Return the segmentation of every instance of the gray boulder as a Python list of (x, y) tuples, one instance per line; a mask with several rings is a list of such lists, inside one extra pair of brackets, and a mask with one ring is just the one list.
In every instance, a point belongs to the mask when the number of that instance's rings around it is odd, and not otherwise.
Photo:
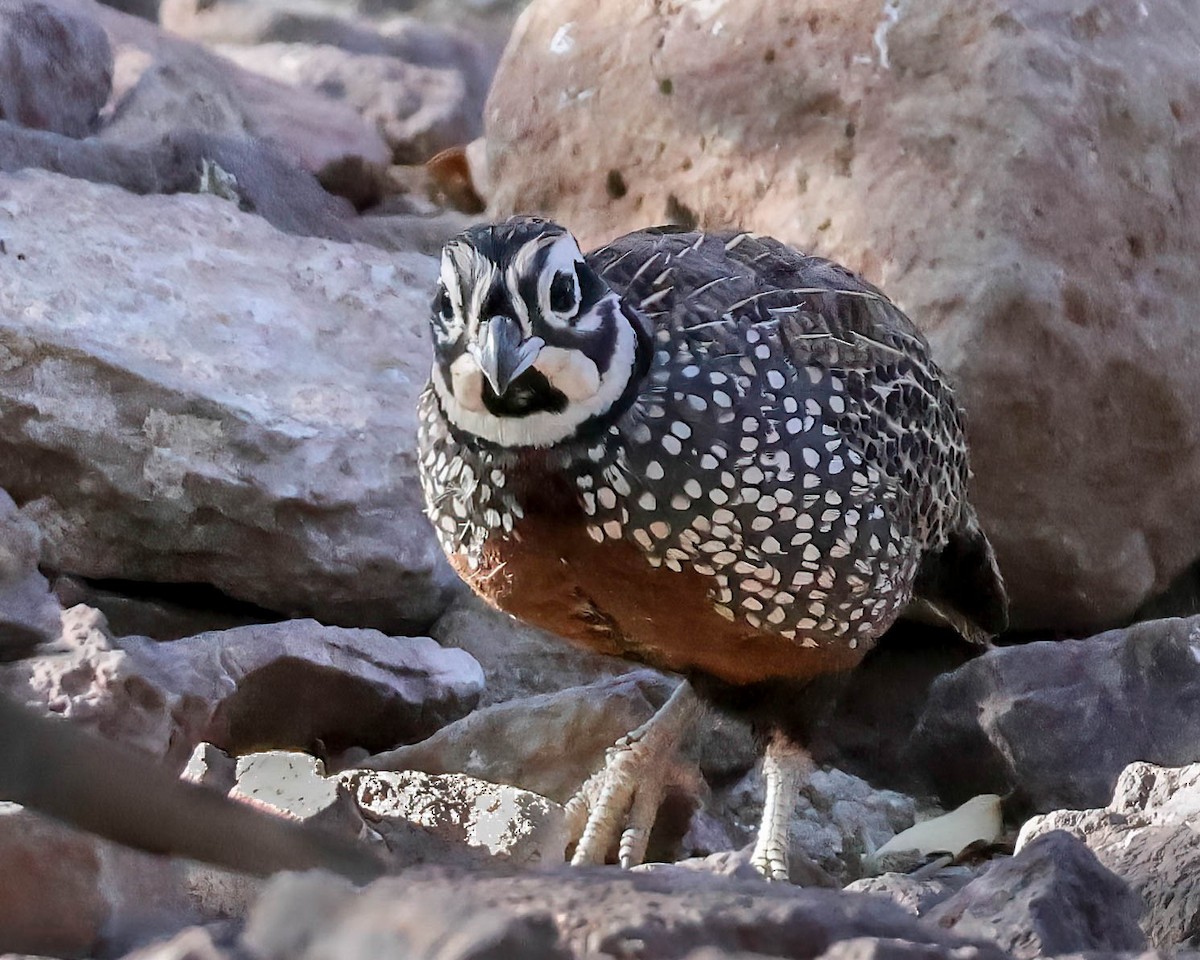
[(415, 463), (416, 399), (428, 376), (426, 313), (437, 262), (423, 256), (287, 236), (215, 196), (131, 197), (122, 190), (26, 171), (0, 180), (0, 240), (0, 396), (0, 480), (44, 533), (43, 562), (54, 571), (99, 578), (200, 583), (281, 614), (378, 627), (389, 634), (420, 630), (441, 613), (457, 584), (424, 516)]

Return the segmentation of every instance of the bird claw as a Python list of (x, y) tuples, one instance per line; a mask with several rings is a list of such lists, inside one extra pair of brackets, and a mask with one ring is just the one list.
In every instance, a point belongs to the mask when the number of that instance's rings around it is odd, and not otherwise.
[(803, 750), (783, 736), (776, 735), (768, 746), (764, 759), (763, 772), (766, 787), (762, 820), (751, 860), (753, 867), (767, 880), (773, 882), (790, 882), (790, 827), (800, 785), (810, 777), (814, 769), (811, 757)]
[(565, 807), (569, 841), (577, 841), (571, 862), (575, 866), (604, 863), (615, 845), (619, 865), (628, 868), (642, 863), (662, 799), (675, 787), (695, 795), (703, 790), (702, 777), (694, 764), (683, 763), (673, 755), (697, 707), (694, 694), (682, 684), (667, 702), (648, 722), (630, 733), (608, 749), (604, 766), (584, 783)]

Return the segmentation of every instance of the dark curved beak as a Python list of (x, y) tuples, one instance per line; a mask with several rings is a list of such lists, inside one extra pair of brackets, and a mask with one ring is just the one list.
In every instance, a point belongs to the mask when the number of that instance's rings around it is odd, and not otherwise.
[(506, 316), (498, 315), (482, 322), (475, 340), (468, 349), (479, 365), (483, 374), (498, 397), (503, 396), (512, 382), (531, 366), (544, 345), (544, 341), (538, 337), (523, 338), (520, 326), (515, 320)]

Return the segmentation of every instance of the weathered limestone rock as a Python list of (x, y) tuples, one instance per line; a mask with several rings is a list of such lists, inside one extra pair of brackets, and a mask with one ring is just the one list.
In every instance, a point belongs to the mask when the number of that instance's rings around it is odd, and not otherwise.
[(219, 45), (216, 51), (247, 70), (292, 86), (325, 94), (354, 108), (388, 143), (394, 163), (422, 163), (444, 148), (468, 142), (478, 131), (480, 116), (471, 110), (479, 105), (469, 101), (465, 80), (457, 71), (412, 65), (395, 57), (351, 53), (330, 45), (291, 43), (270, 43), (251, 46)]
[(414, 456), (416, 398), (427, 377), (426, 309), (437, 263), (426, 257), (286, 236), (213, 196), (131, 197), (123, 191), (28, 171), (0, 178), (0, 238), (6, 243), (0, 273), (0, 482), (42, 528), (44, 563), (59, 571), (96, 577), (204, 583), (268, 609), (402, 632), (424, 626), (442, 610), (456, 582), (424, 518)]

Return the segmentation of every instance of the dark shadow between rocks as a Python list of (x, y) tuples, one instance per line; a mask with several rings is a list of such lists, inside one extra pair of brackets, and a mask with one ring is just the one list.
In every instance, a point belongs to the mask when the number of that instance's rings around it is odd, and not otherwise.
[[(285, 657), (245, 676), (235, 691), (217, 706), (203, 739), (234, 755), (274, 749), (299, 749), (322, 756), (355, 747), (376, 751), (423, 740), (461, 715), (462, 710), (443, 712), (426, 705), (418, 712), (412, 703), (387, 694), (376, 685), (298, 658)], [(346, 704), (356, 704), (356, 710), (348, 711)]]

